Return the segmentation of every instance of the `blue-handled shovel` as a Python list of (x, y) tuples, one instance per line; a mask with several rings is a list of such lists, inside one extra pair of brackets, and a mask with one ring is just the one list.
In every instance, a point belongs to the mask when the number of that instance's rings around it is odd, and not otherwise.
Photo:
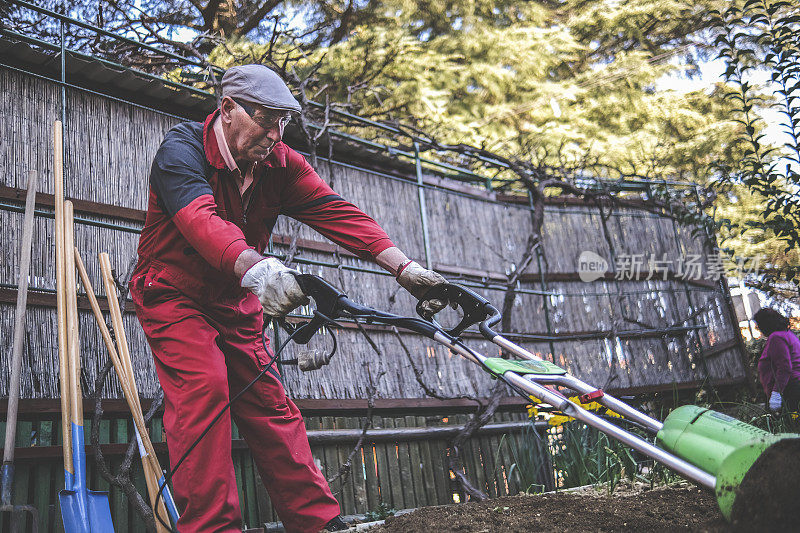
[(67, 533), (105, 533), (114, 531), (108, 497), (108, 493), (88, 490), (86, 482), (86, 463), (83, 421), (82, 396), (80, 385), (80, 361), (74, 248), (73, 206), (71, 202), (65, 201), (63, 212), (63, 239), (64, 283), (66, 318), (66, 353), (68, 376), (69, 411), (71, 440), (64, 442), (64, 448), (71, 444), (72, 471), (65, 460), (65, 489), (59, 493), (64, 528)]

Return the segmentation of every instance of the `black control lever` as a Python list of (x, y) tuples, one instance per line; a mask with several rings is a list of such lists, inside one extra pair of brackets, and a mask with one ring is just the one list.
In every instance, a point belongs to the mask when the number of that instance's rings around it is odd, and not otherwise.
[(284, 321), (282, 326), (289, 334), (294, 334), (293, 341), (299, 344), (307, 344), (320, 329), (328, 323), (328, 319), (335, 319), (340, 316), (341, 308), (341, 300), (347, 300), (347, 295), (318, 276), (307, 274), (294, 274), (304, 294), (313, 299), (316, 305), (311, 321), (302, 321), (293, 327)]
[(374, 323), (395, 326), (413, 331), (432, 338), (440, 329), (428, 321), (412, 317), (404, 317), (376, 310), (366, 306), (350, 300), (346, 294), (328, 283), (321, 277), (309, 274), (294, 274), (304, 294), (315, 300), (316, 307), (311, 321), (304, 321), (292, 326), (284, 321), (281, 325), (288, 333), (296, 335), (292, 339), (299, 344), (307, 344), (316, 332), (332, 320), (345, 317), (364, 320), (368, 323)]
[[(402, 317), (380, 312), (350, 300), (346, 294), (330, 284), (321, 277), (310, 274), (294, 274), (303, 293), (314, 300), (316, 307), (311, 320), (302, 322), (293, 327), (284, 321), (283, 328), (291, 334), (298, 330), (301, 330), (292, 338), (297, 344), (306, 344), (324, 326), (331, 320), (346, 316), (362, 318), (368, 321), (379, 320), (398, 320), (402, 321)], [(418, 325), (426, 334), (429, 328), (423, 325)], [(418, 319), (409, 319), (413, 321)]]
[[(501, 313), (484, 298), (476, 293), (460, 285), (449, 283), (433, 286), (419, 301), (416, 308), (417, 314), (429, 321), (432, 317), (423, 306), (424, 302), (436, 299), (457, 304), (461, 309), (463, 313), (462, 319), (458, 325), (446, 332), (450, 335), (457, 338), (465, 329), (474, 324), (481, 323), (481, 332), (488, 338), (493, 338), (496, 334), (489, 328), (501, 320)], [(491, 337), (486, 336), (491, 332)]]

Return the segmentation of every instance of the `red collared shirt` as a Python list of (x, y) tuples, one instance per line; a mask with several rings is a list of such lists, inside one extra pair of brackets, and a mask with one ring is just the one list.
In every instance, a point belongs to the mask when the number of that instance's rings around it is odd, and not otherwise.
[(138, 248), (139, 260), (133, 276), (155, 275), (184, 294), (198, 300), (214, 300), (233, 294), (243, 294), (232, 268), (239, 255), (248, 247), (263, 254), (278, 216), (284, 214), (308, 224), (328, 238), (362, 258), (371, 259), (394, 244), (377, 223), (354, 205), (341, 198), (319, 177), (303, 156), (280, 141), (265, 162), (253, 166), (254, 185), (247, 203), (243, 202), (235, 175), (226, 165), (212, 124), (219, 113), (218, 109), (202, 123), (192, 122), (180, 124), (169, 131), (156, 154), (151, 169), (148, 209)]

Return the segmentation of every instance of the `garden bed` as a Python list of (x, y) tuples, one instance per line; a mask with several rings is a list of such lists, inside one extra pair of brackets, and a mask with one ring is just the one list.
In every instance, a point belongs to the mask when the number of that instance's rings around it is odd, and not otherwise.
[(425, 508), (401, 516), (388, 518), (384, 525), (369, 529), (370, 532), (456, 532), (461, 533), (596, 531), (699, 531), (724, 532), (730, 529), (720, 513), (712, 493), (687, 484), (650, 489), (640, 486), (618, 490), (613, 493), (593, 489), (537, 495), (500, 498), (487, 501)]

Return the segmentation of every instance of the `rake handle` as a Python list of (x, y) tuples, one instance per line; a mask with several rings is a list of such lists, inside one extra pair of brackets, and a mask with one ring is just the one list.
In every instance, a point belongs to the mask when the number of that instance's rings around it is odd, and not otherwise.
[(27, 190), (20, 257), (18, 289), (15, 316), (13, 346), (12, 351), (11, 372), (4, 450), (2, 484), (2, 501), (4, 505), (10, 503), (10, 492), (13, 479), (13, 466), (15, 447), (16, 426), (20, 387), (20, 381), (25, 327), (28, 281), (31, 259), (31, 249), (37, 181), (37, 173), (29, 170), (28, 177)]

